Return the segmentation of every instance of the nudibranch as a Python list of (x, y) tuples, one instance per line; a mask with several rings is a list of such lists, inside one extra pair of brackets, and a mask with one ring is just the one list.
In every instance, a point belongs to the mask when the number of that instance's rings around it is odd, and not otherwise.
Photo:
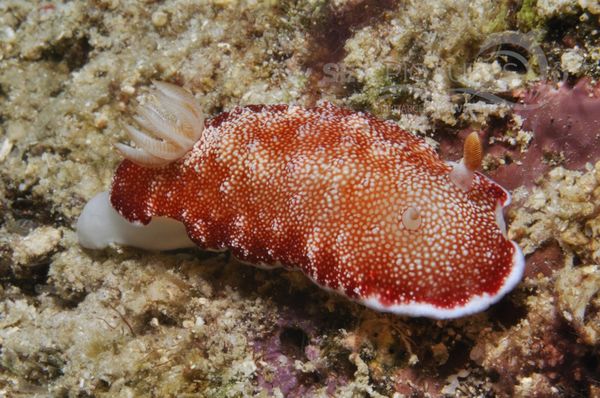
[(342, 294), (369, 307), (398, 314), (442, 319), (459, 317), (481, 311), (497, 301), (521, 280), (525, 260), (517, 244), (506, 237), (502, 209), (510, 203), (510, 193), (477, 171), (481, 163), (481, 144), (476, 133), (465, 140), (465, 155), (461, 162), (444, 162), (427, 143), (393, 123), (324, 102), (311, 108), (288, 105), (259, 105), (238, 107), (206, 120), (193, 96), (182, 88), (155, 81), (154, 101), (141, 106), (136, 121), (139, 128), (126, 127), (135, 146), (117, 144), (117, 149), (125, 158), (116, 170), (109, 193), (101, 193), (85, 206), (77, 226), (81, 246), (99, 249), (113, 243), (160, 250), (194, 246), (209, 250), (230, 250), (239, 260), (263, 267), (283, 266), (301, 271), (320, 286)]

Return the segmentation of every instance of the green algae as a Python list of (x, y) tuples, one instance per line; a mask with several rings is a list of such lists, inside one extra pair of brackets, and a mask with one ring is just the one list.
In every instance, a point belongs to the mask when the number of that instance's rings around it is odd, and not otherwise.
[[(555, 321), (568, 322), (594, 351), (593, 318), (598, 304), (575, 301), (569, 277), (563, 276), (557, 285), (545, 278), (532, 278), (492, 311), (452, 322), (407, 319), (380, 314), (315, 288), (306, 278), (290, 272), (253, 270), (224, 256), (191, 251), (159, 254), (114, 247), (98, 253), (79, 248), (73, 226), (87, 198), (108, 187), (119, 158), (111, 146), (124, 138), (123, 124), (129, 123), (136, 101), (147, 92), (152, 79), (168, 80), (191, 89), (209, 116), (240, 104), (282, 102), (309, 105), (322, 98), (392, 119), (411, 131), (437, 135), (436, 127), (483, 125), (488, 118), (502, 116), (501, 106), (480, 107), (472, 113), (448, 91), (462, 81), (480, 82), (483, 73), (503, 82), (515, 77), (502, 75), (488, 65), (475, 66), (478, 47), (490, 33), (514, 28), (509, 5), (449, 0), (430, 2), (405, 1), (386, 8), (360, 24), (338, 27), (347, 37), (326, 37), (328, 20), (346, 24), (345, 13), (356, 12), (354, 1), (255, 2), (251, 1), (189, 1), (141, 2), (124, 0), (97, 0), (86, 2), (35, 2), (10, 0), (0, 5), (0, 148), (10, 148), (0, 157), (0, 264), (2, 269), (16, 267), (22, 275), (45, 262), (28, 292), (9, 278), (0, 286), (0, 344), (0, 394), (39, 396), (283, 396), (283, 366), (258, 347), (268, 340), (279, 344), (284, 321), (306, 331), (314, 356), (291, 359), (294, 373), (315, 396), (328, 396), (331, 382), (335, 396), (388, 396), (396, 394), (461, 394), (490, 396), (501, 387), (485, 374), (501, 371), (501, 378), (523, 395), (549, 391), (550, 371), (536, 370), (532, 375), (508, 366), (510, 359), (538, 361), (535, 351), (517, 350), (542, 331), (553, 336)], [(549, 184), (511, 212), (509, 233), (530, 253), (555, 240), (589, 263), (597, 263), (597, 244), (585, 234), (597, 232), (596, 202), (584, 212), (576, 192), (588, 192), (592, 171), (579, 178), (559, 170), (547, 179)], [(522, 31), (539, 29), (545, 17), (567, 15), (562, 8), (543, 10), (526, 0), (518, 10), (517, 25)], [(346, 77), (333, 83), (322, 82), (324, 61), (345, 69)], [(320, 41), (324, 37), (342, 49), (339, 59), (328, 59)], [(49, 243), (42, 253), (31, 250), (24, 239)], [(24, 217), (37, 222), (32, 230), (16, 228)], [(597, 268), (590, 266), (576, 271), (578, 281)], [(269, 392), (259, 381), (259, 375), (278, 386)], [(567, 315), (555, 313), (554, 295)], [(564, 209), (560, 216), (547, 212), (557, 207)], [(559, 190), (566, 192), (562, 199), (551, 195)], [(579, 316), (583, 306), (589, 318)], [(536, 208), (535, 197), (544, 203)]]

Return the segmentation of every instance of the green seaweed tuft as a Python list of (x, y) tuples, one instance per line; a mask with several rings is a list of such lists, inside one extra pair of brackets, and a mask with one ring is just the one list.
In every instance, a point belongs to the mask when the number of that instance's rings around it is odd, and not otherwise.
[(524, 0), (519, 10), (516, 15), (517, 19), (517, 25), (520, 30), (525, 31), (529, 31), (539, 29), (543, 27), (544, 22), (544, 18), (539, 14), (537, 6), (537, 0)]

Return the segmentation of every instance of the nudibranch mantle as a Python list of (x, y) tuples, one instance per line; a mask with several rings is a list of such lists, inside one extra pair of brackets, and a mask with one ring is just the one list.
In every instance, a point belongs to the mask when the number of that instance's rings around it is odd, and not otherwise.
[[(188, 237), (159, 249), (191, 246), (191, 241), (203, 249), (230, 250), (239, 260), (261, 266), (279, 265), (300, 270), (320, 286), (335, 291), (375, 309), (403, 315), (452, 318), (484, 310), (512, 289), (521, 280), (525, 260), (517, 245), (505, 237), (502, 210), (511, 201), (507, 191), (469, 166), (473, 161), (446, 164), (425, 141), (399, 128), (396, 124), (325, 102), (311, 108), (283, 105), (237, 107), (205, 121), (188, 92), (164, 83), (157, 83), (160, 103), (172, 101), (165, 114), (153, 107), (136, 119), (145, 132), (129, 128), (137, 148), (121, 145), (117, 147), (126, 158), (115, 172), (109, 198), (115, 212), (105, 203), (102, 210), (129, 221), (123, 227), (137, 231), (167, 220), (182, 222)], [(89, 226), (90, 213), (97, 213), (98, 206), (86, 206), (78, 225), (80, 240), (86, 247), (101, 248), (112, 242), (141, 246), (135, 242), (129, 243), (121, 231), (117, 240), (104, 236), (94, 243), (99, 225)], [(184, 146), (194, 138), (191, 149)]]

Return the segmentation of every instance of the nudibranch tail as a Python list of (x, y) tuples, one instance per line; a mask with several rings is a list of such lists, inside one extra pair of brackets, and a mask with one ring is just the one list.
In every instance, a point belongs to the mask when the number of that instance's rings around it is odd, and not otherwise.
[(483, 151), (481, 141), (477, 132), (472, 132), (465, 138), (464, 147), (464, 153), (462, 161), (452, 165), (452, 169), (449, 176), (452, 182), (458, 187), (464, 191), (468, 191), (472, 188), (474, 173), (481, 167), (483, 156)]
[(134, 118), (142, 130), (137, 129), (131, 126), (126, 126), (129, 136), (137, 147), (133, 147), (119, 143), (115, 145), (122, 156), (142, 166), (149, 167), (161, 167), (183, 157), (201, 137), (204, 127), (204, 119), (202, 111), (192, 95), (180, 87), (162, 82), (154, 82), (156, 89), (153, 94), (160, 104), (161, 109), (149, 104), (138, 107), (138, 114)]
[(184, 225), (170, 218), (164, 217), (155, 217), (146, 225), (139, 223), (131, 223), (122, 217), (112, 206), (108, 192), (102, 192), (91, 199), (85, 206), (78, 220), (76, 228), (79, 241), (82, 246), (89, 249), (103, 249), (113, 244), (132, 246), (148, 250), (169, 250), (196, 246), (188, 237)]

